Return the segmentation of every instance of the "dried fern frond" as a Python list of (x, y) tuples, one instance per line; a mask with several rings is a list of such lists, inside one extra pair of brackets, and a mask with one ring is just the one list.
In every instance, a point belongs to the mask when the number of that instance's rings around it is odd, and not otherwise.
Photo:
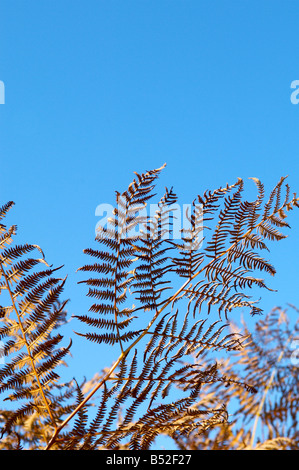
[(255, 450), (293, 450), (293, 448), (298, 450), (297, 448), (297, 444), (292, 439), (285, 437), (278, 437), (276, 438), (267, 440), (256, 445), (254, 449)]
[[(298, 423), (299, 416), (298, 387), (298, 368), (292, 362), (292, 338), (298, 337), (298, 321), (291, 324), (285, 310), (277, 307), (256, 323), (255, 329), (242, 349), (234, 351), (226, 360), (220, 361), (218, 365), (220, 374), (228, 379), (225, 388), (221, 386), (221, 381), (216, 381), (206, 385), (206, 392), (199, 394), (198, 406), (202, 407), (204, 401), (207, 407), (215, 406), (219, 399), (225, 404), (229, 413), (229, 421), (218, 427), (199, 436), (192, 432), (188, 437), (175, 435), (175, 443), (182, 449), (223, 450), (298, 450), (299, 446)], [(244, 383), (255, 385), (254, 393), (248, 388), (241, 386), (237, 382), (242, 373)], [(248, 325), (243, 321), (242, 328), (244, 336), (249, 330)], [(206, 360), (210, 357), (207, 352)]]
[[(52, 402), (51, 390), (59, 378), (55, 368), (61, 364), (68, 353), (71, 343), (65, 347), (61, 347), (62, 336), (55, 331), (65, 320), (66, 310), (66, 301), (61, 302), (60, 298), (64, 288), (65, 280), (53, 276), (57, 269), (50, 267), (45, 260), (44, 255), (39, 246), (30, 244), (7, 246), (12, 243), (16, 228), (7, 228), (2, 223), (1, 228), (2, 234), (0, 260), (1, 292), (6, 291), (10, 300), (10, 304), (2, 309), (0, 336), (3, 343), (3, 353), (5, 357), (5, 363), (0, 370), (0, 393), (7, 394), (5, 400), (21, 402), (21, 406), (8, 414), (4, 414), (6, 418), (2, 431), (2, 437), (11, 431), (22, 422), (30, 420), (44, 422), (46, 427), (40, 434), (42, 440), (46, 440), (56, 427), (58, 418), (57, 409)], [(8, 203), (0, 209), (1, 219), (5, 216), (12, 203)], [(27, 257), (34, 251), (38, 251), (39, 258)]]
[[(164, 167), (138, 174), (125, 191), (116, 193), (116, 206), (106, 226), (97, 226), (96, 246), (83, 251), (92, 260), (77, 271), (89, 277), (78, 282), (86, 285), (92, 303), (87, 314), (75, 315), (76, 321), (85, 328), (85, 332), (77, 331), (78, 336), (101, 346), (107, 355), (119, 354), (112, 364), (88, 385), (79, 385), (75, 379), (64, 388), (55, 369), (65, 360), (71, 345), (61, 347), (62, 336), (57, 331), (64, 320), (66, 302), (60, 300), (66, 280), (55, 276), (57, 271), (46, 263), (42, 250), (36, 245), (11, 245), (17, 228), (0, 224), (0, 289), (8, 292), (10, 303), (0, 308), (0, 339), (7, 339), (3, 352), (10, 360), (0, 371), (0, 392), (10, 392), (8, 399), (23, 403), (15, 412), (2, 412), (3, 430), (8, 447), (19, 448), (32, 440), (31, 447), (40, 448), (43, 440), (47, 449), (84, 450), (107, 449), (149, 449), (161, 433), (170, 436), (180, 448), (247, 448), (254, 433), (240, 427), (237, 418), (229, 419), (228, 408), (231, 399), (239, 400), (239, 411), (247, 425), (254, 418), (262, 419), (269, 435), (265, 446), (296, 446), (298, 441), (296, 432), (298, 401), (290, 392), (288, 379), (279, 370), (274, 374), (269, 372), (276, 357), (277, 348), (269, 348), (266, 355), (263, 346), (251, 336), (248, 328), (238, 332), (230, 330), (232, 313), (246, 309), (253, 315), (263, 313), (257, 302), (248, 294), (252, 288), (270, 289), (260, 274), (274, 276), (277, 269), (260, 252), (269, 252), (269, 243), (285, 239), (284, 230), (289, 228), (286, 213), (299, 205), (299, 200), (282, 177), (266, 199), (264, 185), (256, 178), (252, 178), (258, 192), (254, 201), (244, 199), (245, 184), (241, 177), (234, 183), (196, 196), (183, 215), (187, 226), (177, 230), (180, 214), (177, 194), (167, 188), (152, 212), (149, 207), (155, 195), (153, 190)], [(283, 338), (280, 334), (282, 318), (257, 322), (257, 331), (264, 339), (271, 328), (283, 348)], [(97, 410), (90, 421), (88, 411), (97, 391)], [(281, 424), (286, 418), (292, 423), (288, 433), (284, 433)], [(9, 203), (0, 208), (1, 221), (13, 204)], [(237, 358), (237, 370), (227, 359), (227, 355)], [(270, 391), (277, 393), (271, 402), (265, 398)], [(260, 387), (265, 388), (262, 403), (259, 396)], [(259, 366), (260, 358), (267, 359), (267, 365)], [(37, 251), (39, 257), (30, 257), (31, 253)]]
[[(254, 179), (258, 192), (256, 200), (251, 202), (243, 200), (244, 182), (239, 177), (235, 184), (207, 192), (193, 201), (190, 212), (185, 215), (190, 227), (181, 229), (181, 241), (175, 241), (169, 228), (169, 213), (178, 199), (172, 190), (167, 190), (157, 205), (155, 214), (138, 216), (138, 210), (151, 200), (154, 181), (160, 173), (159, 169), (138, 176), (124, 193), (117, 192), (117, 205), (109, 228), (99, 228), (98, 242), (105, 246), (104, 250), (87, 249), (86, 254), (96, 258), (96, 262), (79, 269), (101, 275), (84, 281), (90, 288), (87, 295), (99, 300), (89, 308), (95, 316), (84, 315), (77, 318), (86, 324), (101, 331), (81, 335), (98, 343), (112, 346), (120, 344), (121, 355), (85, 399), (83, 406), (95, 392), (102, 388), (98, 416), (82, 442), (83, 448), (117, 448), (122, 445), (138, 449), (149, 448), (157, 435), (168, 429), (164, 417), (170, 424), (174, 417), (173, 404), (186, 403), (205, 386), (216, 382), (227, 389), (235, 385), (249, 393), (255, 393), (256, 389), (250, 380), (240, 380), (235, 374), (219, 373), (216, 361), (214, 368), (196, 367), (188, 362), (182, 367), (181, 360), (195, 357), (197, 361), (209, 351), (227, 353), (241, 350), (249, 334), (225, 333), (230, 323), (222, 323), (221, 313), (227, 318), (234, 309), (249, 308), (252, 315), (262, 311), (244, 290), (256, 286), (267, 289), (265, 281), (255, 276), (255, 271), (262, 271), (273, 276), (276, 270), (269, 261), (261, 257), (258, 250), (268, 250), (267, 240), (280, 240), (285, 237), (276, 229), (288, 227), (285, 213), (299, 204), (296, 196), (290, 199), (288, 185), (283, 202), (281, 199), (284, 179), (280, 180), (271, 193), (268, 202), (264, 203), (265, 192), (261, 181)], [(207, 315), (197, 321), (197, 316), (204, 311), (208, 314), (216, 308), (221, 319), (209, 323)], [(178, 386), (183, 396), (171, 404), (167, 400)], [(138, 235), (126, 236), (136, 225), (143, 225)], [(173, 293), (172, 279), (176, 282), (184, 279), (183, 284)], [(178, 432), (184, 428), (173, 422), (170, 426)], [(140, 419), (140, 414), (146, 405), (148, 409)], [(118, 422), (120, 412), (124, 417)], [(197, 427), (201, 427), (199, 419)]]
[[(140, 175), (136, 173), (136, 178), (123, 193), (117, 192), (116, 205), (114, 212), (114, 218), (110, 220), (108, 228), (98, 226), (96, 241), (105, 246), (103, 250), (88, 249), (83, 251), (94, 258), (99, 259), (101, 262), (83, 266), (79, 271), (100, 274), (100, 277), (90, 279), (81, 282), (93, 287), (89, 289), (88, 296), (101, 300), (90, 307), (90, 311), (105, 316), (111, 316), (111, 319), (102, 318), (100, 322), (85, 315), (77, 316), (80, 321), (100, 329), (105, 329), (107, 333), (88, 333), (84, 335), (88, 340), (99, 342), (103, 342), (113, 345), (118, 343), (123, 353), (124, 343), (136, 337), (136, 331), (121, 332), (128, 326), (132, 319), (133, 308), (122, 306), (127, 299), (128, 289), (132, 281), (132, 268), (133, 260), (136, 255), (134, 244), (137, 240), (133, 229), (146, 222), (141, 210), (145, 208), (147, 203), (153, 195), (154, 183), (163, 167)], [(112, 329), (116, 333), (111, 333)]]

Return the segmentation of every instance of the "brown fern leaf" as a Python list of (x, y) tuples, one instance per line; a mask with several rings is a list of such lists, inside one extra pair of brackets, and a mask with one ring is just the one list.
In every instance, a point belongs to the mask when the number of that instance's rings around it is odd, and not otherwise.
[[(11, 432), (15, 433), (14, 427), (23, 421), (35, 417), (45, 423), (48, 421), (49, 426), (41, 439), (44, 440), (47, 433), (51, 433), (56, 424), (55, 407), (52, 403), (52, 388), (56, 386), (59, 375), (53, 370), (60, 364), (68, 353), (71, 343), (66, 348), (60, 345), (63, 338), (60, 334), (53, 333), (56, 328), (65, 322), (66, 313), (65, 308), (67, 301), (60, 302), (60, 298), (64, 288), (65, 279), (56, 278), (52, 276), (56, 270), (49, 267), (45, 260), (42, 250), (36, 245), (30, 244), (7, 246), (12, 243), (15, 230), (8, 229), (2, 224), (2, 232), (0, 261), (1, 291), (5, 290), (8, 294), (11, 303), (6, 307), (2, 308), (3, 313), (2, 318), (1, 339), (6, 341), (4, 345), (4, 353), (7, 359), (0, 371), (0, 393), (11, 392), (4, 400), (24, 402), (21, 406), (9, 414), (2, 430), (2, 436)], [(1, 208), (0, 215), (2, 219), (14, 203), (8, 203)], [(27, 258), (28, 254), (37, 250), (41, 258)], [(37, 269), (45, 265), (48, 269)]]
[[(227, 417), (222, 398), (237, 388), (242, 394), (240, 408), (246, 417), (257, 411), (258, 402), (250, 396), (257, 394), (254, 377), (248, 374), (241, 380), (236, 372), (215, 359), (218, 354), (239, 354), (240, 359), (249, 334), (227, 333), (229, 315), (237, 309), (248, 308), (253, 315), (262, 311), (245, 291), (255, 286), (268, 289), (265, 281), (257, 276), (256, 271), (273, 276), (276, 268), (259, 254), (259, 250), (268, 250), (268, 241), (278, 241), (285, 237), (279, 230), (287, 228), (286, 212), (299, 205), (295, 194), (291, 200), (288, 185), (283, 199), (284, 178), (280, 180), (264, 205), (265, 189), (259, 179), (253, 179), (258, 191), (255, 201), (244, 201), (244, 182), (239, 177), (235, 184), (207, 192), (195, 199), (185, 217), (189, 224), (181, 230), (181, 240), (174, 240), (169, 216), (177, 199), (173, 190), (167, 190), (157, 204), (155, 212), (149, 215), (145, 210), (153, 195), (154, 184), (160, 173), (160, 169), (137, 176), (124, 193), (116, 193), (116, 207), (106, 227), (98, 227), (97, 243), (101, 245), (100, 249), (89, 248), (84, 252), (95, 261), (84, 266), (79, 271), (93, 274), (90, 278), (79, 282), (86, 283), (89, 289), (87, 295), (94, 302), (90, 307), (88, 315), (77, 316), (78, 321), (96, 330), (78, 335), (106, 347), (120, 346), (120, 356), (99, 380), (85, 398), (81, 397), (72, 413), (57, 430), (48, 444), (48, 448), (55, 444), (61, 431), (76, 413), (82, 412), (82, 426), (77, 422), (79, 440), (65, 435), (65, 443), (73, 448), (96, 449), (117, 449), (123, 446), (134, 449), (150, 449), (159, 433), (167, 433), (177, 440), (179, 434), (189, 436), (195, 433), (203, 437), (212, 427), (219, 426), (222, 436), (231, 434), (227, 431)], [(85, 405), (96, 392), (100, 393), (98, 413), (88, 428), (85, 422)], [(204, 392), (214, 387), (220, 393), (206, 406), (200, 406)], [(252, 348), (252, 367), (259, 351), (256, 343)], [(207, 364), (204, 359), (209, 352), (213, 357), (212, 364)], [(265, 371), (257, 379), (263, 383)], [(217, 321), (212, 317), (215, 309), (218, 315)], [(227, 323), (221, 322), (224, 314)], [(178, 398), (173, 399), (174, 393), (178, 393)]]
[(121, 306), (127, 300), (127, 292), (132, 280), (132, 266), (136, 250), (135, 244), (136, 236), (132, 233), (136, 227), (147, 221), (143, 215), (137, 214), (140, 210), (145, 208), (147, 202), (153, 196), (152, 192), (155, 180), (164, 166), (159, 169), (150, 171), (140, 175), (136, 173), (137, 177), (121, 195), (118, 191), (116, 199), (117, 205), (114, 210), (114, 216), (108, 229), (99, 226), (96, 241), (108, 248), (104, 250), (85, 249), (85, 253), (94, 258), (99, 259), (101, 262), (83, 266), (79, 271), (92, 272), (107, 276), (98, 278), (91, 278), (86, 281), (79, 281), (97, 287), (89, 290), (87, 295), (106, 302), (96, 303), (90, 307), (90, 311), (100, 315), (112, 315), (114, 321), (93, 321), (85, 315), (77, 316), (80, 321), (98, 328), (113, 328), (116, 333), (88, 334), (83, 335), (88, 339), (99, 343), (103, 342), (113, 344), (118, 343), (123, 352), (123, 342), (133, 338), (136, 333), (132, 331), (120, 334), (120, 330), (129, 325), (133, 318), (132, 314), (134, 309)]

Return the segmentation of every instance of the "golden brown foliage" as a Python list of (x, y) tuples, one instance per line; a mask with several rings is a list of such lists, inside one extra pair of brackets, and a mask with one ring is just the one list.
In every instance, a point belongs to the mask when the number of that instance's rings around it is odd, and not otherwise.
[[(256, 276), (259, 271), (274, 276), (276, 268), (259, 253), (268, 249), (268, 243), (286, 238), (281, 230), (289, 227), (286, 221), (288, 211), (299, 205), (295, 194), (291, 197), (285, 178), (281, 178), (266, 200), (263, 183), (252, 177), (257, 189), (257, 198), (250, 202), (243, 199), (244, 183), (239, 177), (236, 183), (196, 196), (186, 217), (190, 225), (182, 228), (179, 239), (172, 238), (174, 217), (168, 218), (178, 200), (175, 192), (167, 189), (159, 201), (154, 215), (145, 215), (145, 210), (154, 196), (153, 190), (163, 167), (137, 175), (126, 191), (116, 194), (116, 207), (107, 227), (99, 227), (95, 246), (84, 251), (91, 261), (78, 270), (88, 278), (78, 282), (87, 286), (87, 296), (93, 300), (88, 314), (78, 315), (74, 321), (84, 325), (84, 331), (76, 331), (80, 337), (118, 352), (118, 358), (87, 383), (79, 384), (74, 380), (63, 384), (56, 369), (67, 357), (72, 344), (61, 345), (63, 338), (57, 331), (66, 320), (66, 302), (61, 299), (66, 280), (55, 276), (59, 269), (48, 265), (40, 248), (29, 244), (11, 246), (17, 228), (0, 225), (0, 259), (1, 291), (8, 292), (9, 304), (1, 307), (0, 338), (3, 342), (4, 365), (0, 369), (0, 391), (13, 406), (1, 411), (2, 433), (2, 449), (145, 449), (150, 449), (158, 435), (169, 435), (180, 448), (228, 449), (233, 448), (292, 448), (298, 446), (298, 436), (295, 431), (298, 404), (290, 374), (297, 375), (295, 366), (286, 376), (279, 371), (269, 377), (269, 362), (277, 360), (278, 346), (265, 354), (260, 342), (255, 342), (247, 327), (241, 332), (229, 330), (233, 311), (248, 309), (252, 316), (263, 312), (247, 292), (253, 288), (268, 288), (264, 279)], [(281, 317), (271, 316), (257, 323), (257, 335), (274, 335), (281, 347)], [(260, 418), (268, 431), (264, 442), (253, 443), (254, 432), (239, 426), (240, 419), (247, 420)], [(238, 420), (232, 423), (228, 411), (230, 400), (239, 399)], [(9, 202), (0, 209), (0, 218), (4, 219), (13, 202)], [(97, 411), (90, 417), (89, 412), (97, 391), (100, 395), (96, 400)], [(277, 391), (276, 402), (267, 400), (269, 389)], [(264, 391), (263, 408), (257, 407), (261, 400), (258, 390)], [(222, 354), (230, 355), (236, 362), (223, 361)], [(39, 258), (27, 257), (33, 251), (38, 251)], [(260, 364), (265, 355), (268, 365)], [(287, 434), (280, 424), (288, 426)]]

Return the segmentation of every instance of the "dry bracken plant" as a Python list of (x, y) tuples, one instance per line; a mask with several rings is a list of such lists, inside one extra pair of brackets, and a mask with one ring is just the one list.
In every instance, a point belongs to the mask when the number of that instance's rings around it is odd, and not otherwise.
[[(15, 245), (16, 226), (7, 227), (3, 222), (14, 202), (5, 203), (0, 210), (0, 290), (2, 297), (0, 333), (2, 362), (0, 370), (0, 390), (5, 402), (0, 413), (2, 432), (0, 449), (54, 449), (59, 450), (152, 449), (158, 436), (168, 435), (179, 449), (247, 449), (298, 448), (297, 414), (298, 406), (298, 379), (296, 366), (284, 365), (280, 351), (287, 357), (286, 341), (293, 333), (283, 330), (287, 324), (281, 312), (257, 321), (255, 334), (264, 340), (259, 342), (246, 324), (240, 329), (231, 327), (242, 311), (252, 316), (263, 313), (257, 302), (249, 294), (257, 288), (270, 289), (258, 273), (275, 275), (275, 267), (260, 254), (269, 251), (269, 243), (285, 239), (287, 212), (299, 206), (299, 200), (282, 177), (267, 197), (262, 182), (252, 177), (257, 196), (253, 201), (244, 200), (244, 181), (240, 178), (233, 184), (197, 196), (184, 214), (186, 222), (177, 236), (178, 198), (171, 187), (155, 203), (155, 213), (147, 214), (155, 196), (153, 190), (164, 167), (136, 175), (126, 191), (116, 194), (115, 209), (107, 224), (98, 227), (94, 245), (84, 250), (88, 260), (78, 271), (83, 278), (80, 282), (91, 302), (89, 312), (74, 317), (76, 336), (66, 341), (60, 332), (69, 319), (63, 294), (67, 279), (59, 277), (60, 267), (49, 266), (41, 249), (34, 244)], [(79, 384), (75, 379), (66, 383), (58, 374), (59, 367), (68, 360), (73, 341), (90, 341), (109, 352), (104, 355), (115, 359), (88, 381)], [(231, 401), (238, 404), (235, 416), (230, 413)], [(256, 427), (262, 422), (262, 434)], [(269, 351), (265, 339), (269, 338)]]
[[(211, 381), (210, 385), (206, 386), (198, 400), (197, 407), (209, 409), (221, 400), (231, 412), (228, 421), (210, 431), (199, 434), (193, 431), (187, 435), (177, 433), (172, 436), (179, 449), (228, 450), (299, 450), (299, 397), (298, 344), (296, 352), (294, 348), (299, 337), (299, 322), (291, 323), (287, 315), (287, 310), (277, 307), (257, 322), (253, 333), (249, 333), (248, 326), (243, 318), (241, 327), (242, 335), (248, 335), (248, 339), (243, 348), (233, 352), (229, 358), (217, 358), (219, 370), (224, 378), (229, 377), (224, 388), (220, 382)], [(240, 373), (246, 383), (255, 383), (256, 387), (255, 393), (251, 393), (238, 384)], [(213, 368), (213, 359), (207, 352), (204, 364)], [(188, 419), (186, 414), (183, 419)]]

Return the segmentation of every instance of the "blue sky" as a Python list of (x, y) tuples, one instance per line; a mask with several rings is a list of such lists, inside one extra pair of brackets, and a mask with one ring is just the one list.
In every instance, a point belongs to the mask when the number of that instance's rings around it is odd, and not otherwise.
[[(16, 204), (8, 219), (8, 223), (16, 223), (19, 229), (18, 242), (37, 243), (42, 247), (49, 262), (57, 266), (64, 264), (63, 272), (69, 276), (65, 295), (71, 298), (70, 314), (85, 313), (91, 302), (85, 298), (85, 287), (75, 285), (80, 276), (74, 271), (88, 260), (82, 253), (83, 248), (94, 246), (95, 210), (100, 203), (114, 203), (114, 190), (125, 190), (136, 171), (140, 173), (168, 163), (160, 178), (159, 189), (173, 186), (182, 203), (189, 203), (199, 193), (235, 182), (237, 177), (243, 177), (250, 192), (254, 187), (251, 176), (260, 178), (269, 192), (282, 175), (287, 175), (292, 190), (299, 192), (298, 157), (299, 106), (291, 103), (291, 82), (299, 79), (298, 2), (289, 0), (216, 1), (184, 0), (0, 0), (0, 79), (5, 84), (5, 103), (0, 108), (1, 204), (13, 199)], [(292, 228), (289, 238), (273, 247), (271, 259), (278, 272), (269, 287), (279, 289), (278, 293), (265, 294), (262, 307), (266, 310), (289, 302), (298, 306), (297, 242), (299, 231), (298, 213), (292, 212), (289, 219)], [(75, 370), (83, 377), (86, 367), (85, 344), (79, 338), (74, 344)], [(89, 364), (92, 374), (99, 364)]]

